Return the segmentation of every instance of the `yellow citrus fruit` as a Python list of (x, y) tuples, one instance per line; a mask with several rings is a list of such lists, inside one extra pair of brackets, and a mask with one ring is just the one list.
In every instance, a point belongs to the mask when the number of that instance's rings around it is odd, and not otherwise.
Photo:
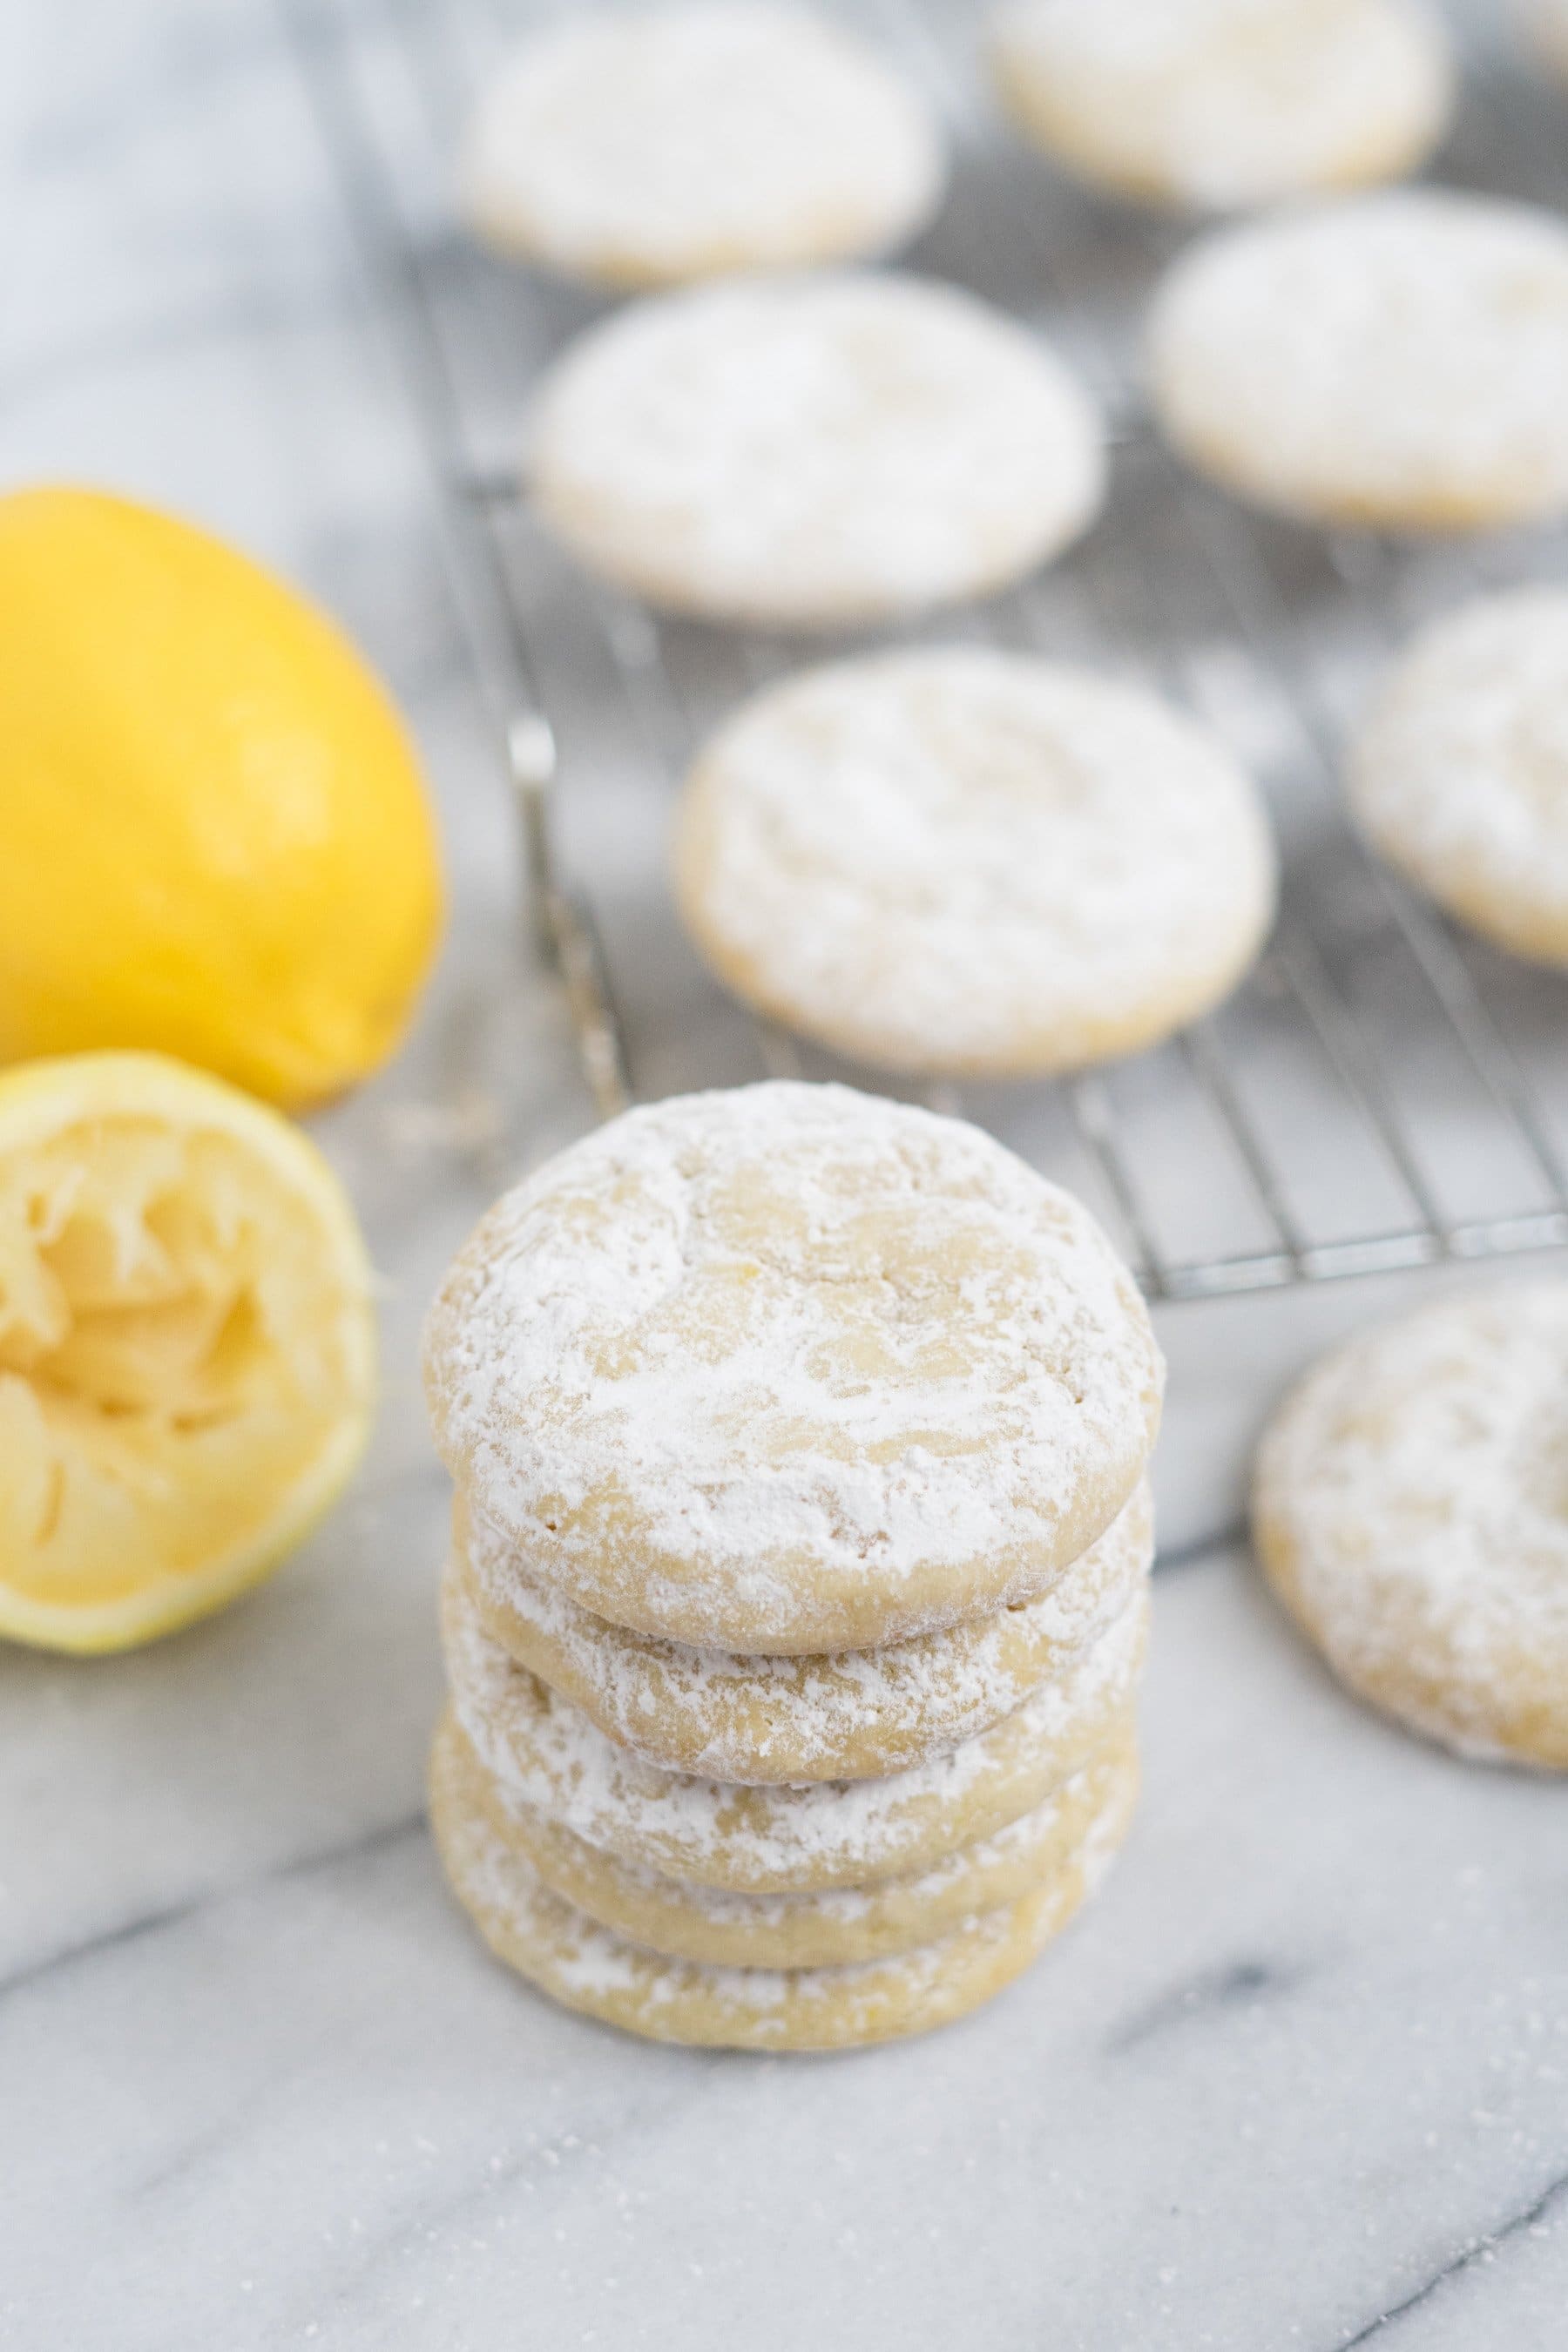
[(374, 1339), (368, 1263), (352, 1205), (313, 1142), (279, 1115), (225, 1083), (160, 1055), (112, 1052), (40, 1062), (0, 1073), (0, 1635), (62, 1650), (94, 1652), (127, 1648), (215, 1610), (274, 1568), (339, 1494), (363, 1446), (374, 1395)]
[(433, 818), (408, 740), (391, 702), (339, 630), (290, 590), (242, 555), (180, 521), (114, 497), (64, 488), (0, 497), (0, 1060), (112, 1046), (174, 1053), (295, 1110), (331, 1097), (380, 1063), (400, 1039), (439, 933), (443, 898)]

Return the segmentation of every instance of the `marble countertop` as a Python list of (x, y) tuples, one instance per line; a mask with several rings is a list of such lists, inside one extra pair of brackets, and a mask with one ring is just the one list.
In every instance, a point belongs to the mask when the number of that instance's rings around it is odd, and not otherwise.
[(491, 1966), (441, 1889), (423, 1823), (423, 1758), (440, 1689), (432, 1605), (446, 1496), (425, 1436), (412, 1354), (423, 1299), (488, 1190), (454, 1072), (500, 1055), (530, 1152), (587, 1121), (559, 1004), (516, 942), (508, 817), (440, 567), (434, 485), (377, 331), (283, 20), (265, 0), (31, 0), (5, 84), (21, 112), (5, 194), (0, 476), (92, 478), (184, 510), (308, 583), (355, 631), (414, 715), (443, 803), (459, 921), (417, 1035), (396, 1066), (320, 1129), (360, 1200), (385, 1283), (386, 1400), (371, 1463), (346, 1507), (267, 1590), (205, 1626), (128, 1660), (86, 1664), (0, 1652), (0, 2342), (26, 2352), (247, 2352), (263, 2347), (795, 2347), (803, 2344), (1075, 2352), (1323, 2352), (1374, 2340), (1402, 2352), (1533, 2352), (1568, 2343), (1568, 1843), (1558, 1787), (1459, 1765), (1390, 1730), (1338, 1693), (1268, 1605), (1238, 1542), (1240, 1470), (1262, 1400), (1311, 1347), (1420, 1287), (1416, 1278), (1168, 1311), (1173, 1401), (1160, 1466), (1165, 1538), (1145, 1721), (1146, 1795), (1133, 1840), (1102, 1901), (1022, 1984), (975, 2018), (927, 2042), (837, 2060), (754, 2059), (648, 2048), (550, 2007)]

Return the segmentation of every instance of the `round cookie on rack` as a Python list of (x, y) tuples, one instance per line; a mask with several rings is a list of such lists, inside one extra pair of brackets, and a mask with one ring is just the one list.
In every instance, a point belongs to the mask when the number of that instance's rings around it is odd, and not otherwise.
[(910, 236), (937, 208), (946, 174), (942, 139), (929, 110), (868, 47), (820, 16), (761, 0), (691, 0), (648, 13), (567, 23), (525, 38), (488, 89), (468, 131), (459, 171), (460, 205), (479, 235), (500, 250), (614, 289), (653, 289), (739, 269), (791, 267), (877, 255)]
[(932, 2029), (969, 2012), (1016, 1979), (1100, 1885), (1114, 1857), (1114, 1833), (1089, 1844), (1012, 1906), (972, 1915), (948, 1934), (913, 1950), (850, 1967), (780, 1969), (710, 1967), (668, 1958), (627, 1941), (550, 1890), (531, 1864), (477, 1806), (469, 1806), (446, 1766), (452, 1750), (442, 1747), (435, 1757), (430, 1823), (452, 1891), (498, 1958), (567, 2006), (656, 2040), (704, 2046), (811, 2050), (860, 2046)]
[(588, 568), (654, 604), (721, 622), (801, 629), (852, 628), (980, 594), (1022, 576), (1081, 534), (1101, 503), (1104, 467), (1099, 420), (1085, 396), (1039, 339), (963, 290), (904, 276), (828, 273), (735, 282), (640, 302), (589, 331), (555, 364), (534, 404), (527, 470), (535, 509), (543, 524)]
[(1005, 104), (1024, 132), (1050, 157), (1086, 181), (1144, 203), (1201, 211), (1241, 208), (1397, 178), (1414, 168), (1442, 136), (1451, 109), (1454, 78), (1448, 45), (1437, 18), (1417, 0), (1018, 0), (996, 19), (990, 45), (994, 75)]
[(1543, 210), (1435, 190), (1400, 192), (1311, 208), (1210, 236), (1177, 261), (1155, 299), (1150, 335), (1151, 387), (1161, 425), (1177, 449), (1205, 475), (1257, 504), (1306, 520), (1409, 533), (1463, 531), (1552, 518), (1568, 509), (1568, 227)]
[(1515, 954), (1552, 965), (1568, 965), (1568, 591), (1537, 587), (1485, 598), (1461, 607), (1425, 629), (1395, 663), (1353, 741), (1347, 779), (1351, 803), (1361, 825), (1383, 855), (1464, 922)]
[(921, 1872), (1034, 1810), (1091, 1759), (1121, 1744), (1131, 1734), (1132, 1706), (1146, 1644), (1148, 1596), (1140, 1596), (1060, 1681), (1047, 1683), (990, 1730), (916, 1767), (885, 1778), (781, 1786), (732, 1784), (668, 1772), (615, 1745), (567, 1700), (511, 1659), (489, 1637), (457, 1585), (443, 1591), (442, 1633), (453, 1713), (468, 1741), (505, 1796), (623, 1862), (668, 1879), (761, 1895), (854, 1887)]
[(673, 849), (677, 897), (689, 933), (724, 982), (767, 1017), (867, 1064), (900, 1071), (999, 1077), (1057, 1073), (1134, 1052), (1176, 1030), (1226, 995), (1258, 951), (1274, 912), (1275, 861), (1269, 829), (1253, 786), (1218, 742), (1147, 694), (1093, 673), (995, 652), (953, 649), (873, 657), (799, 674), (745, 705), (700, 756), (681, 799)]
[(1471, 1758), (1568, 1770), (1568, 1283), (1489, 1288), (1430, 1306), (1368, 1333), (1318, 1364), (1284, 1402), (1265, 1436), (1258, 1457), (1254, 1509), (1260, 1560), (1284, 1603), (1344, 1684), (1412, 1728)]
[(663, 1101), (625, 1114), (563, 1151), (494, 1205), (447, 1272), (426, 1326), (425, 1374), (437, 1451), (476, 1508), (524, 1558), (596, 1615), (676, 1641), (764, 1655), (866, 1648), (950, 1625), (1042, 1591), (1107, 1528), (1135, 1486), (1157, 1430), (1163, 1369), (1142, 1298), (1082, 1204), (967, 1123), (843, 1088), (778, 1082)]
[(1152, 1515), (1146, 1481), (1100, 1538), (1044, 1594), (963, 1624), (873, 1650), (789, 1657), (759, 1657), (674, 1643), (616, 1626), (581, 1609), (542, 1576), (523, 1572), (509, 1546), (457, 1503), (451, 1574), (485, 1628), (508, 1654), (579, 1706), (608, 1738), (671, 1770), (731, 1782), (800, 1782), (892, 1774), (983, 1732), (1016, 1708), (1040, 1684), (1069, 1674), (1075, 1660), (1130, 1606), (1152, 1564)]
[(437, 1734), (436, 1769), (447, 1775), (464, 1811), (482, 1812), (510, 1848), (524, 1856), (550, 1889), (637, 1945), (705, 1965), (776, 1968), (844, 1966), (879, 1958), (931, 1941), (975, 1913), (1018, 1902), (1048, 1876), (1075, 1863), (1085, 1845), (1120, 1843), (1132, 1816), (1138, 1777), (1135, 1746), (1130, 1737), (1091, 1761), (1029, 1813), (921, 1873), (860, 1888), (779, 1895), (747, 1895), (683, 1884), (621, 1861), (527, 1807), (508, 1801), (450, 1717)]

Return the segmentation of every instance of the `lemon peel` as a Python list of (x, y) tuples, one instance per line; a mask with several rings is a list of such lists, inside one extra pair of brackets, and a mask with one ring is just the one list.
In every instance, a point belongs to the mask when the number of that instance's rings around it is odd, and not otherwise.
[(371, 1423), (375, 1356), (370, 1266), (352, 1204), (317, 1146), (282, 1117), (226, 1084), (160, 1055), (114, 1053), (46, 1060), (0, 1073), (0, 1635), (66, 1652), (112, 1652), (165, 1633), (218, 1608), (278, 1566), (337, 1497), (359, 1458)]

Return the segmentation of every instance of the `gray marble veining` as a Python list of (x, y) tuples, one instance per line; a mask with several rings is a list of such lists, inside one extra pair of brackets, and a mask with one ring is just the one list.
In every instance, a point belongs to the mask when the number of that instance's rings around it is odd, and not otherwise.
[(468, 1110), (500, 1066), (526, 1148), (542, 1152), (587, 1119), (559, 1005), (518, 944), (508, 816), (439, 569), (432, 480), (380, 341), (291, 48), (268, 0), (33, 0), (20, 41), (25, 116), (6, 169), (0, 474), (99, 479), (187, 511), (308, 583), (352, 626), (411, 710), (442, 803), (458, 919), (417, 1035), (398, 1065), (320, 1129), (358, 1194), (384, 1276), (385, 1409), (356, 1493), (273, 1585), (213, 1622), (131, 1659), (87, 1665), (0, 1650), (0, 2341), (23, 2352), (271, 2352), (271, 2347), (495, 2347), (858, 2345), (1061, 2352), (1321, 2352), (1372, 2341), (1400, 2352), (1550, 2352), (1568, 2340), (1568, 1843), (1560, 1788), (1456, 1764), (1382, 1726), (1337, 1692), (1276, 1618), (1237, 1546), (1241, 1465), (1261, 1401), (1314, 1345), (1413, 1292), (1410, 1279), (1167, 1314), (1174, 1400), (1160, 1470), (1167, 1540), (1146, 1717), (1146, 1797), (1134, 1838), (1100, 1904), (1014, 1992), (931, 2042), (825, 2062), (699, 2055), (647, 2048), (552, 2009), (492, 1968), (441, 1891), (422, 1822), (424, 1748), (439, 1698), (432, 1606), (446, 1497), (424, 1434), (412, 1350), (422, 1302), (487, 1187)]

